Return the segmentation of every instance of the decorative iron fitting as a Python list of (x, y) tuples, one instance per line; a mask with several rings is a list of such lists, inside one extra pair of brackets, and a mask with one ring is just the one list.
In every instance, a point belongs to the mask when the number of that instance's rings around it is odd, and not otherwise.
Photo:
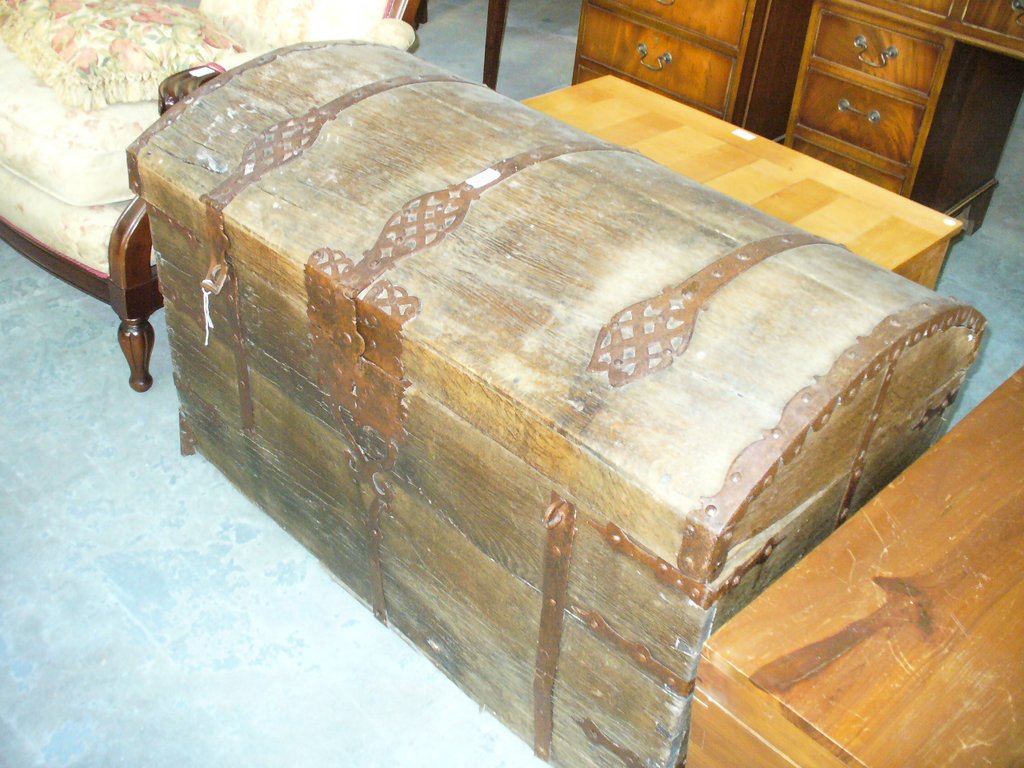
[(165, 110), (159, 119), (148, 127), (127, 149), (127, 162), (130, 187), (134, 194), (142, 197), (141, 181), (138, 169), (138, 157), (154, 137), (178, 120), (192, 104), (225, 86), (241, 74), (266, 65), (277, 59), (298, 52), (316, 50), (346, 43), (328, 42), (302, 43), (286, 47), (253, 59), (206, 82), (194, 92), (187, 95)]
[(626, 654), (648, 674), (673, 692), (684, 697), (688, 696), (694, 691), (695, 679), (683, 679), (655, 657), (644, 643), (629, 641), (611, 627), (601, 614), (596, 611), (584, 609), (575, 605), (571, 611), (589, 627), (594, 634), (612, 646)]
[(375, 285), (365, 300), (353, 296), (342, 281), (343, 267), (352, 263), (331, 249), (321, 249), (311, 254), (305, 269), (310, 339), (320, 385), (330, 406), (333, 422), (345, 437), (349, 447), (350, 464), (363, 495), (366, 514), (369, 574), (374, 615), (383, 623), (387, 624), (387, 610), (381, 561), (382, 523), (388, 517), (393, 499), (390, 482), (400, 446), (405, 443), (407, 415), (404, 394), (408, 384), (403, 375), (401, 327), (418, 314), (419, 300), (385, 280)]
[(762, 239), (733, 250), (677, 285), (670, 286), (657, 296), (640, 301), (618, 312), (599, 332), (588, 370), (597, 373), (607, 373), (611, 386), (618, 387), (671, 366), (675, 359), (686, 351), (703, 308), (715, 293), (752, 267), (777, 254), (803, 246), (830, 242), (821, 238), (803, 233), (792, 233)]
[(533, 688), (534, 694), (534, 753), (542, 759), (549, 760), (551, 756), (553, 725), (554, 690), (565, 614), (568, 602), (568, 578), (576, 527), (576, 511), (574, 505), (552, 492), (551, 503), (541, 518), (547, 531), (542, 582), (542, 604)]
[(593, 151), (630, 151), (599, 141), (583, 141), (538, 147), (507, 158), (475, 174), (464, 181), (452, 184), (440, 190), (425, 193), (410, 200), (389, 218), (372, 246), (362, 254), (360, 261), (354, 264), (338, 252), (334, 252), (340, 262), (344, 259), (341, 279), (354, 294), (362, 294), (400, 260), (440, 244), (463, 223), (472, 204), (488, 191), (517, 173), (532, 166), (570, 154)]
[(953, 328), (966, 328), (973, 346), (968, 364), (976, 356), (986, 321), (976, 310), (944, 297), (935, 297), (910, 306), (882, 320), (867, 336), (861, 337), (837, 359), (827, 374), (816, 378), (815, 383), (797, 392), (784, 408), (778, 424), (743, 450), (733, 462), (718, 493), (702, 499), (702, 507), (691, 512), (689, 519), (702, 522), (690, 526), (684, 531), (677, 562), (679, 569), (690, 578), (707, 583), (718, 577), (724, 564), (728, 542), (722, 533), (735, 530), (753, 502), (774, 479), (780, 470), (799, 455), (810, 433), (824, 428), (837, 408), (854, 398), (859, 389), (887, 371), (904, 351), (926, 338)]
[(224, 210), (241, 192), (267, 174), (280, 168), (300, 157), (315, 144), (325, 126), (336, 119), (342, 111), (366, 99), (397, 88), (432, 82), (467, 82), (453, 75), (440, 74), (394, 77), (365, 85), (295, 117), (290, 117), (268, 127), (247, 145), (235, 170), (214, 189), (202, 198), (206, 211), (210, 250), (210, 261), (207, 275), (203, 282), (204, 289), (215, 295), (221, 290), (226, 273), (225, 257), (230, 244), (225, 231)]
[(590, 742), (610, 752), (620, 759), (626, 768), (647, 768), (642, 760), (633, 752), (615, 742), (605, 735), (595, 723), (589, 718), (581, 720), (577, 718), (576, 721)]

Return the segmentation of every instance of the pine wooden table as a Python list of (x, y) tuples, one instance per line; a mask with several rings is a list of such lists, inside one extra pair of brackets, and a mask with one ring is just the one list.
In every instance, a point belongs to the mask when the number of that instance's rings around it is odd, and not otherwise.
[(709, 639), (699, 667), (687, 768), (717, 768), (738, 765), (775, 767), (1024, 766), (1024, 452), (1024, 372), (1023, 368), (908, 470), (820, 546)]
[(952, 238), (962, 230), (962, 223), (815, 159), (648, 90), (609, 75), (525, 101), (527, 105), (602, 138), (635, 149), (671, 169), (785, 221), (846, 246), (863, 257), (929, 287), (935, 287)]

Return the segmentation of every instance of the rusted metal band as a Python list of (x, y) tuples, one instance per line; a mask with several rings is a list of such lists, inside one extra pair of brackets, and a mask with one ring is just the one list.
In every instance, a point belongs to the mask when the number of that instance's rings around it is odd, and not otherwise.
[(752, 267), (780, 253), (807, 245), (829, 243), (824, 239), (805, 233), (792, 233), (766, 238), (735, 249), (680, 283), (665, 289), (661, 294), (634, 304), (618, 312), (599, 332), (588, 370), (597, 373), (607, 373), (611, 386), (619, 387), (671, 366), (675, 358), (683, 354), (689, 345), (698, 319), (705, 305), (715, 293)]
[(592, 720), (588, 718), (583, 720), (577, 719), (576, 721), (590, 742), (610, 752), (620, 759), (627, 768), (647, 768), (635, 753), (616, 743), (606, 736)]
[(922, 430), (928, 426), (934, 419), (942, 417), (945, 413), (956, 401), (960, 390), (959, 385), (951, 389), (936, 405), (927, 407), (918, 422), (914, 425), (913, 430), (918, 431)]
[(895, 360), (887, 366), (880, 385), (873, 402), (867, 423), (864, 428), (854, 454), (848, 483), (838, 512), (836, 526), (847, 520), (851, 510), (851, 505), (864, 469), (869, 446), (884, 404), (894, 372)]
[(152, 124), (128, 147), (127, 158), (130, 188), (137, 195), (142, 196), (141, 185), (138, 169), (138, 157), (152, 139), (158, 134), (178, 120), (192, 104), (225, 86), (241, 74), (263, 66), (292, 53), (315, 50), (347, 43), (329, 42), (299, 43), (298, 44), (279, 49), (248, 61), (210, 80), (166, 110), (158, 120)]
[(622, 151), (631, 152), (600, 141), (583, 141), (538, 147), (507, 158), (475, 174), (464, 181), (413, 198), (389, 218), (372, 247), (365, 251), (359, 263), (351, 263), (343, 270), (342, 279), (354, 294), (360, 293), (400, 260), (440, 244), (463, 223), (472, 204), (488, 191), (514, 175), (532, 166), (571, 154), (594, 151)]
[(976, 355), (985, 323), (984, 317), (973, 308), (943, 297), (936, 297), (911, 306), (884, 319), (866, 336), (862, 337), (839, 357), (828, 372), (813, 384), (797, 392), (784, 408), (778, 424), (743, 450), (732, 463), (721, 488), (715, 496), (702, 498), (702, 507), (690, 513), (691, 524), (684, 532), (677, 563), (680, 570), (694, 580), (708, 582), (716, 577), (724, 564), (728, 535), (743, 518), (756, 497), (772, 482), (780, 470), (800, 453), (810, 433), (824, 428), (836, 409), (853, 398), (863, 385), (881, 375), (908, 349), (924, 339), (955, 327), (967, 329), (974, 344), (970, 359)]
[(441, 73), (437, 74), (395, 77), (367, 84), (295, 117), (290, 117), (268, 127), (247, 145), (235, 170), (215, 188), (201, 198), (205, 206), (210, 246), (210, 265), (202, 287), (214, 294), (219, 293), (225, 278), (225, 257), (229, 242), (225, 231), (224, 210), (237, 195), (269, 173), (277, 170), (300, 157), (315, 144), (325, 126), (336, 119), (342, 111), (369, 98), (398, 88), (427, 83), (462, 83), (475, 85), (453, 75)]
[(552, 500), (543, 517), (543, 522), (547, 530), (542, 585), (542, 604), (533, 688), (534, 692), (534, 749), (537, 756), (545, 760), (550, 760), (553, 729), (554, 690), (565, 614), (568, 604), (568, 577), (576, 526), (576, 511), (574, 506), (552, 491)]
[(312, 253), (305, 269), (307, 308), (314, 361), (321, 387), (330, 406), (333, 423), (341, 431), (350, 447), (350, 465), (360, 486), (366, 512), (368, 567), (374, 616), (387, 624), (387, 606), (381, 560), (382, 526), (393, 500), (390, 482), (400, 447), (404, 443), (407, 414), (404, 400), (405, 382), (400, 329), (418, 313), (418, 300), (389, 282), (363, 301), (352, 297), (340, 280), (341, 267), (331, 251), (325, 249)]
[(352, 465), (360, 480), (361, 489), (373, 495), (367, 506), (367, 518), (366, 522), (368, 561), (373, 615), (382, 623), (388, 625), (387, 607), (381, 558), (381, 546), (383, 539), (382, 522), (388, 517), (393, 499), (393, 495), (390, 485), (391, 473), (397, 459), (398, 447), (393, 443), (388, 445), (387, 456), (380, 460), (373, 460), (353, 440), (356, 449), (352, 454)]
[(635, 542), (619, 527), (611, 522), (601, 526), (592, 520), (587, 520), (614, 550), (645, 566), (659, 582), (673, 587), (683, 592), (696, 604), (703, 605), (708, 595), (707, 585), (693, 579), (670, 563), (653, 554)]
[(235, 363), (242, 429), (251, 436), (255, 430), (255, 416), (253, 399), (251, 389), (251, 380), (248, 362), (248, 354), (245, 347), (246, 332), (241, 310), (241, 300), (237, 276), (232, 270), (232, 276), (227, 285), (227, 300), (229, 307), (229, 320), (231, 324), (231, 338)]
[(683, 679), (655, 657), (644, 643), (629, 641), (611, 627), (600, 613), (575, 606), (571, 609), (575, 615), (588, 626), (595, 635), (627, 655), (651, 676), (673, 692), (684, 697), (692, 693), (695, 686), (695, 679)]
[(187, 421), (183, 412), (179, 409), (179, 424), (180, 452), (182, 456), (190, 456), (196, 453), (197, 440), (194, 433)]
[(590, 524), (605, 540), (611, 548), (642, 565), (660, 582), (682, 592), (699, 607), (707, 609), (739, 584), (746, 573), (754, 567), (766, 561), (771, 555), (779, 543), (778, 539), (772, 538), (756, 553), (736, 568), (731, 579), (714, 588), (707, 583), (699, 581), (641, 546), (616, 524), (608, 523), (602, 526), (591, 520)]

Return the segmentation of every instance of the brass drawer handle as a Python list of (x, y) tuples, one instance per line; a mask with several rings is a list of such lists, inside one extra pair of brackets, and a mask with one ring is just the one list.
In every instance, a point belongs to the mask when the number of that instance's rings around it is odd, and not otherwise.
[(1011, 11), (1019, 12), (1015, 18), (1015, 23), (1019, 26), (1024, 27), (1024, 0), (1012, 0), (1011, 5)]
[[(888, 64), (889, 60), (897, 58), (899, 54), (899, 49), (895, 46), (890, 46), (880, 52), (878, 61), (874, 61), (864, 55), (870, 47), (867, 38), (863, 35), (858, 35), (854, 41), (854, 47), (859, 51), (858, 60), (867, 65), (874, 68), (883, 68)], [(1024, 3), (1024, 0), (1013, 0), (1016, 2)]]
[(843, 98), (838, 101), (838, 110), (842, 112), (848, 112), (863, 116), (872, 124), (877, 124), (881, 122), (882, 116), (878, 110), (872, 110), (868, 113), (854, 107), (849, 100)]
[(664, 6), (669, 6), (674, 5), (675, 1), (676, 0), (657, 0), (655, 1)]
[(670, 52), (666, 52), (657, 57), (658, 66), (655, 66), (647, 63), (645, 60), (649, 52), (648, 46), (644, 43), (640, 42), (637, 47), (640, 57), (640, 63), (646, 68), (653, 71), (660, 71), (664, 69), (666, 65), (672, 62), (672, 56)]

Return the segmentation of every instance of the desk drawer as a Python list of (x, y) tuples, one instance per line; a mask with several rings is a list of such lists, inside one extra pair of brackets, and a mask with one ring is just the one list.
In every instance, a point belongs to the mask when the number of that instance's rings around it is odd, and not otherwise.
[(923, 120), (926, 108), (851, 83), (812, 69), (808, 71), (797, 123), (833, 137), (851, 145), (904, 164), (910, 163)]
[(912, 36), (875, 23), (825, 10), (822, 14), (814, 49), (814, 56), (858, 71), (877, 79), (905, 87), (925, 95), (929, 95), (933, 87), (944, 47), (941, 38), (928, 39), (922, 36)]
[(850, 158), (828, 150), (800, 137), (795, 137), (792, 143), (792, 147), (802, 153), (812, 157), (893, 192), (900, 194), (904, 193), (905, 177), (893, 175), (864, 164)]
[(1008, 36), (1024, 43), (1024, 0), (970, 0), (964, 12), (963, 20), (965, 24)]
[(740, 43), (743, 23), (749, 0), (618, 0), (623, 4), (641, 12), (656, 16), (671, 24), (690, 30), (738, 49)]
[(580, 56), (644, 82), (719, 116), (724, 116), (728, 106), (729, 88), (735, 62), (735, 58), (625, 19), (588, 4), (581, 30)]

